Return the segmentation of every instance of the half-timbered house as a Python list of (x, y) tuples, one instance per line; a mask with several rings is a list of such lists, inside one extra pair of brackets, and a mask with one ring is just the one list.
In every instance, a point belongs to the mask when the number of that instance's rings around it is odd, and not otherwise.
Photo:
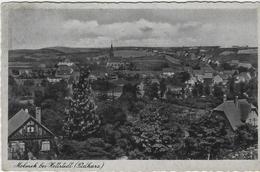
[(29, 114), (27, 110), (22, 109), (13, 116), (8, 122), (8, 159), (52, 159), (55, 153), (54, 148), (55, 147), (54, 140), (54, 134), (46, 127), (41, 123), (41, 113), (40, 108), (36, 108), (36, 112), (35, 117)]

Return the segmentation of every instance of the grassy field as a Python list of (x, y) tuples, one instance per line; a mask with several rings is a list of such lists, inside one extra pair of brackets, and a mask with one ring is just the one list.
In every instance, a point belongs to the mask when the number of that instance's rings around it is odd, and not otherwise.
[(125, 58), (134, 57), (134, 58), (137, 57), (149, 56), (153, 54), (151, 52), (147, 52), (144, 50), (117, 50), (115, 51), (114, 52), (114, 56), (117, 56)]

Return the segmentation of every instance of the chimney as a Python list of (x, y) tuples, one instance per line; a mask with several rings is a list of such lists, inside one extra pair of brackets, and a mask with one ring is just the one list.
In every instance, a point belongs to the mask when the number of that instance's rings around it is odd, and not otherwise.
[(41, 108), (40, 107), (36, 107), (36, 112), (35, 110), (36, 115), (36, 119), (40, 124), (41, 122)]
[(235, 96), (234, 101), (235, 107), (238, 107), (238, 96)]
[(223, 96), (223, 102), (226, 102), (227, 100), (227, 95), (225, 93)]

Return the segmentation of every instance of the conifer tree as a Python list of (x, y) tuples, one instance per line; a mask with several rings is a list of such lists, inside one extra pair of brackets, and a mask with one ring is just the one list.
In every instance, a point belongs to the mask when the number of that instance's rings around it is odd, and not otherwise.
[(90, 73), (90, 71), (85, 69), (81, 69), (78, 83), (74, 83), (73, 86), (73, 94), (69, 101), (69, 107), (70, 108), (66, 109), (67, 118), (64, 125), (64, 130), (66, 134), (70, 138), (79, 139), (83, 139), (88, 136), (95, 133), (98, 129), (100, 125), (101, 122), (99, 117), (96, 113), (96, 110), (97, 106), (95, 105), (94, 96), (88, 77)]

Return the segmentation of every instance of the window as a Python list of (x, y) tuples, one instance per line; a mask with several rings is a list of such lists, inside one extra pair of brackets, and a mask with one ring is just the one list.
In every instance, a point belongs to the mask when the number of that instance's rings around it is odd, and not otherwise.
[(50, 142), (48, 141), (42, 141), (41, 150), (42, 151), (49, 151), (50, 149)]
[(17, 143), (16, 142), (12, 142), (11, 145), (11, 152), (15, 152), (17, 147)]
[(34, 130), (34, 126), (33, 125), (29, 125), (28, 127), (27, 125), (27, 131), (28, 133), (32, 133), (36, 130)]
[(20, 150), (23, 152), (25, 151), (25, 143), (24, 142), (20, 142), (19, 145)]

